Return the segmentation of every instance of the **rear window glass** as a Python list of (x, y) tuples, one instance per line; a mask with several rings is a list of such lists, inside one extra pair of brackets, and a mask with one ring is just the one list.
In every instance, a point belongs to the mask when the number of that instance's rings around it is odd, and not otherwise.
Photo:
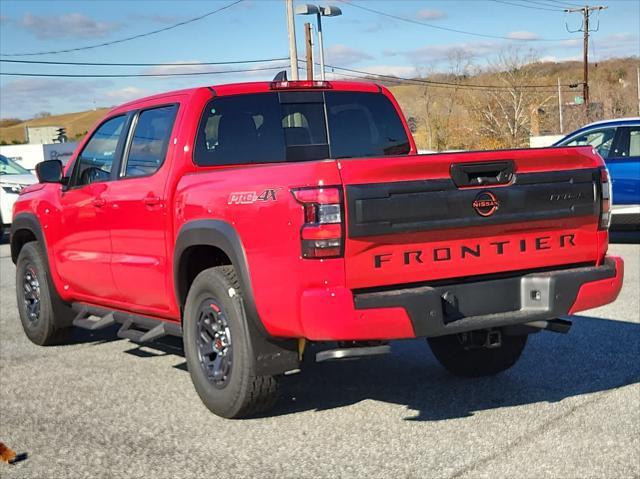
[(201, 165), (214, 165), (317, 160), (331, 158), (401, 155), (410, 152), (409, 141), (400, 119), (392, 104), (384, 95), (372, 93), (346, 92), (327, 92), (303, 93), (263, 93), (223, 97), (212, 100), (205, 109), (196, 140), (195, 161)]
[(400, 155), (408, 153), (411, 148), (404, 128), (393, 105), (384, 95), (358, 92), (334, 92), (326, 95), (329, 132), (331, 139), (331, 152), (333, 158)]

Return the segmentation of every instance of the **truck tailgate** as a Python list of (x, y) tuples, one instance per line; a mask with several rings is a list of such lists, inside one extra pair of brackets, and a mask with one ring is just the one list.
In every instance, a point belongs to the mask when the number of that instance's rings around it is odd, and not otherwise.
[(348, 287), (355, 289), (407, 284), (579, 264), (594, 264), (597, 259), (597, 234), (600, 208), (599, 187), (601, 160), (591, 147), (476, 152), (340, 161), (339, 165), (345, 193), (347, 226), (345, 247), (346, 281)]

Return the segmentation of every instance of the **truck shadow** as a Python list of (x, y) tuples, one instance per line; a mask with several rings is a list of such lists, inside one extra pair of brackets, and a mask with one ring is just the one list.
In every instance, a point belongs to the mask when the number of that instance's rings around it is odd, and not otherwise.
[[(318, 344), (308, 348), (301, 374), (280, 378), (281, 396), (276, 408), (266, 416), (287, 415), (305, 411), (320, 411), (350, 406), (365, 400), (381, 401), (406, 407), (411, 412), (405, 419), (412, 421), (434, 421), (468, 417), (479, 411), (544, 402), (557, 402), (569, 397), (610, 390), (640, 382), (640, 323), (612, 320), (583, 316), (573, 316), (573, 327), (568, 335), (543, 332), (531, 336), (521, 359), (513, 368), (494, 377), (472, 379), (458, 378), (447, 373), (433, 357), (425, 340), (396, 341), (392, 345), (392, 354), (365, 359), (318, 363), (314, 362), (315, 353), (327, 346)], [(144, 358), (171, 355), (184, 358), (180, 338), (167, 337), (145, 346), (133, 345), (125, 353)], [(84, 338), (89, 341), (104, 341), (119, 340), (112, 329)], [(187, 371), (185, 361), (172, 366), (179, 371)]]
[(277, 408), (269, 415), (285, 415), (308, 410), (324, 410), (347, 406), (369, 399), (401, 405), (416, 413), (405, 419), (416, 421), (435, 421), (472, 416), (477, 411), (542, 402), (557, 402), (569, 397), (614, 389), (640, 381), (640, 324), (579, 316), (574, 316), (574, 327), (567, 336), (545, 332), (532, 335), (520, 361), (510, 370), (494, 377), (475, 379), (456, 378), (448, 373), (437, 363), (424, 340), (394, 342), (393, 354), (375, 358), (318, 364), (311, 361), (305, 364), (303, 374), (283, 378), (281, 399)]

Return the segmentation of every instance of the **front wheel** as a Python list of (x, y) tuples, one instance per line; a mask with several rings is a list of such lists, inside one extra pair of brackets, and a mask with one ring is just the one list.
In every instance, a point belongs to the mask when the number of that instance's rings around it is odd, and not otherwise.
[(185, 356), (190, 374), (196, 390), (202, 401), (213, 413), (226, 418), (241, 418), (267, 411), (274, 405), (277, 398), (277, 385), (274, 377), (256, 375), (256, 360), (252, 351), (249, 328), (244, 308), (241, 292), (234, 268), (230, 266), (219, 266), (202, 271), (192, 283), (186, 302), (183, 326), (183, 337)]
[(520, 357), (527, 341), (527, 335), (505, 335), (499, 331), (475, 331), (464, 333), (431, 338), (427, 339), (432, 352), (441, 364), (454, 375), (466, 377), (477, 377), (495, 375), (512, 367)]
[(58, 344), (70, 326), (73, 318), (73, 314), (70, 308), (60, 300), (55, 291), (48, 272), (46, 260), (37, 242), (28, 242), (20, 251), (16, 265), (16, 287), (19, 316), (26, 335), (34, 343), (38, 345), (45, 345)]

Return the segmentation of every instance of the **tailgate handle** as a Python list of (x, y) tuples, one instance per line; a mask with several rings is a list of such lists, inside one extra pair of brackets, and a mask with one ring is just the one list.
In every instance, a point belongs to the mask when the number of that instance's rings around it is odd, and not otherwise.
[(451, 177), (454, 183), (457, 187), (463, 187), (493, 185), (509, 184), (512, 180), (514, 175), (515, 164), (512, 160), (487, 163), (478, 163), (452, 164), (450, 168)]

